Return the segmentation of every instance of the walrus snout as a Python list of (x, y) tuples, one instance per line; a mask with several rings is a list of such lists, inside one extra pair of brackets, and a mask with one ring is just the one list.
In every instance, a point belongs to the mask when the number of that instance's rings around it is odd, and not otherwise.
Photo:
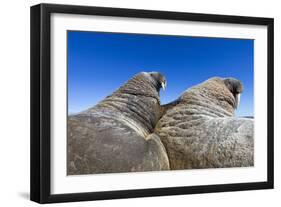
[(240, 101), (240, 96), (243, 91), (243, 86), (242, 82), (234, 78), (225, 78), (224, 81), (225, 84), (229, 90), (233, 95), (235, 100), (235, 107), (236, 109), (239, 105)]

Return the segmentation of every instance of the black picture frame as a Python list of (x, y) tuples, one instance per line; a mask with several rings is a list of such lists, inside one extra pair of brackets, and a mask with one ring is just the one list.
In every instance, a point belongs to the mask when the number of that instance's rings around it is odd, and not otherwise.
[[(30, 200), (40, 203), (47, 203), (96, 200), (156, 196), (203, 193), (231, 191), (251, 190), (260, 189), (270, 189), (274, 187), (274, 149), (273, 145), (274, 123), (274, 110), (273, 106), (274, 84), (273, 64), (274, 40), (274, 19), (268, 18), (220, 15), (159, 11), (112, 8), (81, 6), (46, 4), (40, 4), (31, 7), (31, 34), (30, 38), (31, 46), (31, 142), (30, 160), (31, 162), (30, 185)], [(50, 80), (51, 76), (50, 71), (50, 31), (51, 33), (50, 16), (53, 13), (60, 13), (75, 14), (142, 18), (174, 20), (201, 22), (211, 22), (241, 24), (256, 25), (263, 25), (267, 26), (268, 41), (267, 54), (267, 58), (268, 62), (267, 69), (268, 78), (267, 83), (267, 99), (268, 109), (267, 125), (268, 129), (267, 134), (267, 181), (263, 182), (256, 182), (197, 186), (175, 187), (129, 190), (98, 192), (75, 193), (69, 194), (51, 194), (50, 191), (50, 151), (51, 147), (50, 138), (50, 126), (51, 120), (50, 113), (51, 101)]]

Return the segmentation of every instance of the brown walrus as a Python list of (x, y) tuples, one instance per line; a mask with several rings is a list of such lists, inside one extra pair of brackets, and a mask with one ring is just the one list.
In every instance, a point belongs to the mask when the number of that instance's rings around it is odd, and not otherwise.
[(228, 78), (224, 79), (215, 77), (204, 82), (185, 91), (178, 99), (171, 103), (163, 106), (164, 110), (164, 116), (158, 121), (155, 132), (161, 139), (167, 151), (171, 169), (185, 169), (208, 168), (235, 167), (254, 166), (254, 145), (253, 132), (254, 123), (253, 119), (241, 118), (234, 117), (234, 110), (238, 107), (240, 94), (243, 89), (242, 82), (233, 78)]
[(68, 117), (68, 125), (67, 174), (70, 175), (100, 173), (108, 173), (157, 170), (162, 170), (169, 169), (169, 161), (164, 147), (159, 137), (152, 133), (155, 126), (160, 117), (161, 112), (160, 108), (159, 91), (161, 87), (165, 88), (166, 82), (165, 77), (161, 74), (157, 72), (142, 72), (136, 75), (111, 95), (107, 97), (95, 106), (78, 114), (74, 115)]

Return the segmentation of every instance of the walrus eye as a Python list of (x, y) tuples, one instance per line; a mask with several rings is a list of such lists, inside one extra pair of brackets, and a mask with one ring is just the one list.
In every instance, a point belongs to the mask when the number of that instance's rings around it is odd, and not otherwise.
[(235, 108), (237, 109), (240, 103), (240, 96), (241, 94), (240, 93), (236, 93), (235, 96)]
[(166, 81), (162, 81), (161, 84), (161, 85), (163, 89), (164, 92), (166, 88)]

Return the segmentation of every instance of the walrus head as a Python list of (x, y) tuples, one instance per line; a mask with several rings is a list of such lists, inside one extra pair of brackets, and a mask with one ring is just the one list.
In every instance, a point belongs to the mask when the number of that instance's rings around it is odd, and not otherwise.
[(166, 89), (167, 83), (165, 76), (158, 72), (149, 72), (147, 73), (151, 76), (154, 86), (155, 86), (157, 91), (159, 92), (161, 88), (164, 90)]
[(243, 90), (243, 86), (241, 82), (234, 78), (227, 78), (213, 77), (199, 84), (188, 89), (175, 101), (163, 107), (168, 109), (176, 105), (181, 103), (188, 106), (194, 106), (198, 109), (198, 113), (204, 109), (210, 112), (210, 111), (214, 114), (220, 114), (224, 116), (234, 116), (234, 110), (238, 108), (239, 102), (239, 97)]
[(243, 87), (242, 83), (238, 80), (234, 78), (226, 78), (222, 81), (224, 81), (224, 83), (232, 94), (234, 96), (235, 100), (235, 107), (236, 109), (239, 105), (240, 101), (240, 95), (243, 91)]

